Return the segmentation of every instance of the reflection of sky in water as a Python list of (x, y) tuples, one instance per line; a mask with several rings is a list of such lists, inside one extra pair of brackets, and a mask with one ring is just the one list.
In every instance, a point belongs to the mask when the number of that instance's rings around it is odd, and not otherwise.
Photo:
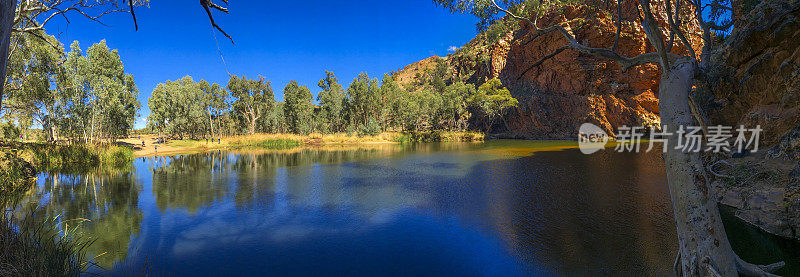
[(91, 247), (90, 256), (108, 252), (97, 261), (114, 269), (97, 273), (135, 276), (142, 272), (158, 275), (392, 275), (609, 275), (656, 275), (669, 272), (677, 248), (672, 213), (663, 172), (663, 162), (657, 154), (643, 155), (602, 152), (587, 156), (574, 149), (574, 142), (494, 141), (481, 144), (378, 145), (373, 148), (301, 149), (272, 152), (211, 153), (155, 159), (137, 159), (133, 173), (108, 172), (40, 179), (38, 190), (28, 199), (46, 209), (46, 216), (62, 213), (66, 218), (89, 218), (82, 231), (101, 242)]
[(181, 158), (140, 161), (135, 165), (145, 193), (140, 197), (140, 207), (145, 209), (145, 226), (133, 245), (126, 261), (116, 267), (114, 272), (132, 272), (147, 264), (148, 271), (181, 274), (270, 273), (276, 274), (309, 273), (424, 274), (446, 274), (517, 275), (523, 267), (502, 248), (497, 238), (471, 227), (471, 223), (460, 222), (458, 217), (435, 217), (425, 208), (438, 206), (436, 190), (448, 191), (447, 184), (465, 176), (477, 160), (475, 154), (444, 153), (436, 154), (410, 154), (397, 158), (384, 158), (385, 153), (375, 153), (371, 159), (350, 162), (319, 164), (313, 162), (298, 166), (265, 166), (266, 162), (256, 157), (225, 155), (226, 160), (209, 179), (224, 182), (225, 197), (208, 202), (188, 201), (192, 203), (206, 203), (197, 208), (187, 210), (177, 203), (157, 205), (159, 193), (146, 193), (167, 185), (150, 175), (177, 174), (194, 181), (195, 170), (171, 172), (150, 169), (175, 166)]

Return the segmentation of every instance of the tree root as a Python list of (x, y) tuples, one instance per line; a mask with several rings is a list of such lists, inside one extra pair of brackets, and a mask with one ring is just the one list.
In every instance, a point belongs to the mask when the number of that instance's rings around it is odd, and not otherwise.
[(782, 262), (775, 263), (768, 265), (757, 265), (748, 263), (741, 259), (738, 255), (734, 254), (735, 256), (737, 270), (740, 275), (745, 276), (777, 276), (772, 273), (784, 267), (786, 262), (780, 261)]

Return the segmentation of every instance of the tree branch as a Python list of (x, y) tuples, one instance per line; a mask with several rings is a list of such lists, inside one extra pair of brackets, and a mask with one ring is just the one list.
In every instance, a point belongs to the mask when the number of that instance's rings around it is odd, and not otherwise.
[(553, 52), (547, 55), (538, 61), (531, 65), (518, 76), (517, 80), (521, 79), (521, 78), (531, 70), (539, 66), (545, 61), (555, 56), (560, 53), (569, 48), (569, 44), (564, 46), (560, 47)]
[[(212, 8), (216, 9), (225, 13), (228, 13), (228, 10), (226, 8), (218, 6), (209, 0), (200, 0), (200, 4), (201, 4), (206, 12), (213, 27), (217, 29), (219, 31), (225, 36), (233, 43), (231, 44), (235, 44), (231, 36), (226, 33), (215, 21), (212, 14), (211, 9)], [(227, 1), (222, 1), (225, 2), (227, 5)]]
[[(622, 56), (611, 49), (603, 48), (596, 48), (590, 47), (580, 44), (570, 32), (560, 25), (553, 25), (542, 29), (536, 26), (536, 23), (528, 18), (521, 17), (507, 10), (500, 7), (495, 0), (491, 0), (494, 7), (512, 17), (519, 20), (523, 20), (529, 23), (535, 32), (531, 40), (539, 36), (555, 31), (559, 32), (567, 39), (568, 44), (562, 47), (570, 48), (579, 52), (583, 53), (607, 58), (617, 62), (623, 67), (623, 72), (632, 67), (649, 63), (658, 63), (660, 58), (665, 61), (669, 58), (665, 52), (658, 55), (654, 53), (644, 53), (632, 58)], [(662, 42), (662, 52), (663, 50), (663, 40)], [(639, 0), (643, 2), (648, 0)], [(652, 19), (652, 15), (649, 17)]]
[(736, 266), (738, 273), (744, 276), (779, 276), (772, 273), (784, 267), (786, 263), (782, 261), (780, 262), (768, 265), (758, 265), (747, 263), (734, 253)]

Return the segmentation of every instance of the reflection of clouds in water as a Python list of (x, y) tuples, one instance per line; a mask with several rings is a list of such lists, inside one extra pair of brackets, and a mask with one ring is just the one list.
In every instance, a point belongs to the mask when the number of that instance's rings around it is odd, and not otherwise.
[(312, 240), (319, 236), (342, 234), (353, 235), (390, 222), (397, 214), (428, 202), (428, 197), (422, 193), (407, 189), (400, 185), (387, 184), (336, 188), (337, 193), (329, 198), (317, 190), (310, 189), (302, 190), (296, 189), (308, 183), (295, 179), (274, 186), (275, 192), (271, 202), (264, 207), (243, 211), (231, 202), (213, 205), (201, 210), (195, 218), (203, 221), (177, 219), (183, 216), (164, 216), (162, 223), (164, 230), (178, 230), (171, 249), (173, 256), (185, 256), (202, 251), (212, 251), (220, 246), (247, 245), (262, 243), (273, 243), (277, 244), (305, 240)]

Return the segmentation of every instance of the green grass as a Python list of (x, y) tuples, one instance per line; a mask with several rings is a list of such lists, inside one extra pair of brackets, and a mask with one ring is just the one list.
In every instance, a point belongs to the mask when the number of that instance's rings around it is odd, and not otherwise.
[(254, 148), (275, 150), (279, 150), (288, 149), (301, 146), (302, 144), (301, 140), (289, 139), (265, 139), (261, 140), (242, 142), (242, 141), (235, 143), (229, 144), (230, 147), (237, 148)]
[(116, 168), (130, 166), (135, 157), (133, 149), (127, 147), (112, 145), (85, 145), (81, 144), (67, 145), (62, 145), (35, 143), (29, 143), (19, 146), (20, 156), (29, 161), (40, 171), (60, 172), (78, 170), (82, 170), (100, 167), (111, 167)]

